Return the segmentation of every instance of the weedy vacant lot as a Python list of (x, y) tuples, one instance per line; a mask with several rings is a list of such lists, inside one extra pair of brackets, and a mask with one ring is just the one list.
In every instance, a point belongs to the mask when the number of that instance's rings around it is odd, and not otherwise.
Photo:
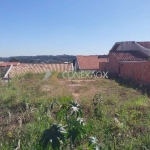
[[(44, 74), (36, 75), (38, 74), (27, 74), (13, 79), (7, 83), (0, 83), (0, 150), (10, 150), (15, 149), (26, 150), (59, 149), (77, 149), (81, 150), (88, 149), (120, 150), (146, 150), (150, 149), (150, 99), (145, 95), (143, 95), (137, 90), (121, 85), (114, 80), (93, 78), (89, 79), (62, 79), (58, 73), (53, 73), (53, 75), (45, 80), (43, 80)], [(77, 115), (79, 108), (82, 110), (82, 117), (84, 121), (83, 127), (74, 131), (70, 129), (71, 124), (74, 123), (73, 128), (77, 127), (76, 122), (71, 121), (76, 118), (74, 118), (68, 123), (68, 118), (73, 116), (75, 114), (66, 115), (66, 118), (61, 115), (68, 109), (64, 109), (71, 105)], [(58, 124), (62, 124), (65, 132), (61, 132), (62, 137), (57, 136), (57, 145), (53, 145), (52, 137), (51, 135), (53, 127)], [(48, 143), (41, 143), (42, 136), (47, 135)], [(69, 102), (76, 102), (81, 106), (78, 108)], [(45, 130), (50, 133), (44, 135)], [(93, 137), (90, 147), (89, 142)], [(70, 130), (66, 130), (68, 126)], [(79, 120), (78, 115), (76, 120)], [(51, 104), (57, 104), (55, 106)], [(71, 139), (69, 143), (68, 139)], [(63, 136), (64, 142), (62, 139)]]

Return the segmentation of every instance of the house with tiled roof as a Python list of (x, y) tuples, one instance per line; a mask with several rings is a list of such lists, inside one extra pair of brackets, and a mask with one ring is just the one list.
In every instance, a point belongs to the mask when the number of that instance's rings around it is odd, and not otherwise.
[(49, 72), (60, 72), (73, 71), (73, 64), (71, 63), (61, 63), (55, 64), (57, 63), (53, 64), (30, 64), (20, 63), (17, 65), (13, 65), (9, 66), (3, 77), (5, 78), (3, 79), (12, 78), (16, 76), (25, 75), (23, 74), (30, 73), (37, 74)]
[(120, 74), (120, 65), (124, 63), (137, 62), (147, 62), (149, 60), (150, 56), (150, 42), (139, 42), (131, 41), (128, 41), (124, 42), (116, 42), (112, 48), (111, 49), (109, 53), (109, 65), (108, 69), (110, 73)]
[(91, 55), (87, 56), (79, 55), (77, 57), (76, 55), (76, 60), (74, 60), (74, 70), (77, 71), (94, 71), (99, 70), (99, 63), (104, 62), (108, 62), (108, 58), (107, 57), (109, 56), (105, 55)]
[(37, 73), (35, 74), (39, 73), (54, 72), (62, 72), (71, 71), (73, 70), (73, 66), (72, 63), (60, 63), (56, 64), (26, 64), (15, 67), (13, 67), (9, 73), (11, 77), (13, 77), (17, 75), (21, 75), (29, 72), (32, 73)]
[(5, 67), (12, 66), (10, 65), (16, 66), (20, 64), (19, 62), (0, 62), (0, 68)]

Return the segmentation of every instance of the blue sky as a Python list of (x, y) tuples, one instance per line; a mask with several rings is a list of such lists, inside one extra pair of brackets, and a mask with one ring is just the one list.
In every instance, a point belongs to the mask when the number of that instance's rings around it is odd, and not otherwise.
[(80, 0), (0, 0), (0, 57), (10, 56), (29, 55), (56, 55), (63, 54), (84, 55), (107, 54), (115, 42), (120, 41), (150, 41), (150, 0)]

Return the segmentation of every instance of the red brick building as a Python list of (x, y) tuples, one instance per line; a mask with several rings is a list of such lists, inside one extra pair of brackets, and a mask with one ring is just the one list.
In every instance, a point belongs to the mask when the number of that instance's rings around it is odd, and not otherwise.
[(123, 63), (140, 62), (147, 62), (150, 56), (150, 42), (138, 42), (131, 41), (127, 42), (119, 42), (115, 43), (115, 44), (112, 48), (109, 53), (109, 60), (108, 69), (110, 73), (120, 74), (120, 70), (122, 62)]
[(110, 51), (108, 57), (109, 60), (108, 63), (103, 63), (99, 64), (99, 69), (102, 71), (107, 71), (110, 73), (119, 75), (125, 78), (128, 78), (141, 84), (150, 84), (150, 42), (140, 42), (130, 41), (128, 42), (116, 42)]
[(119, 51), (117, 52), (113, 52), (109, 53), (109, 69), (108, 67), (109, 72), (113, 73), (120, 74), (120, 68), (122, 63), (126, 63), (137, 62), (144, 62), (148, 60), (148, 57), (135, 51)]
[(77, 71), (94, 71), (99, 70), (99, 64), (104, 62), (108, 62), (108, 60), (107, 55), (101, 55), (97, 56), (99, 55), (95, 55), (91, 56), (93, 55), (86, 56), (78, 55), (77, 57), (76, 55), (76, 60), (74, 62), (74, 70)]

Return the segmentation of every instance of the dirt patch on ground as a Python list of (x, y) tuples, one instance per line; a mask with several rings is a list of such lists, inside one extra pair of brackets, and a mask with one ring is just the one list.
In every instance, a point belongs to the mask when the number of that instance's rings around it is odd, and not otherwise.
[(72, 93), (73, 96), (75, 100), (78, 100), (80, 95), (81, 94), (76, 93)]
[(84, 85), (78, 84), (70, 84), (67, 86), (72, 87), (79, 87)]

